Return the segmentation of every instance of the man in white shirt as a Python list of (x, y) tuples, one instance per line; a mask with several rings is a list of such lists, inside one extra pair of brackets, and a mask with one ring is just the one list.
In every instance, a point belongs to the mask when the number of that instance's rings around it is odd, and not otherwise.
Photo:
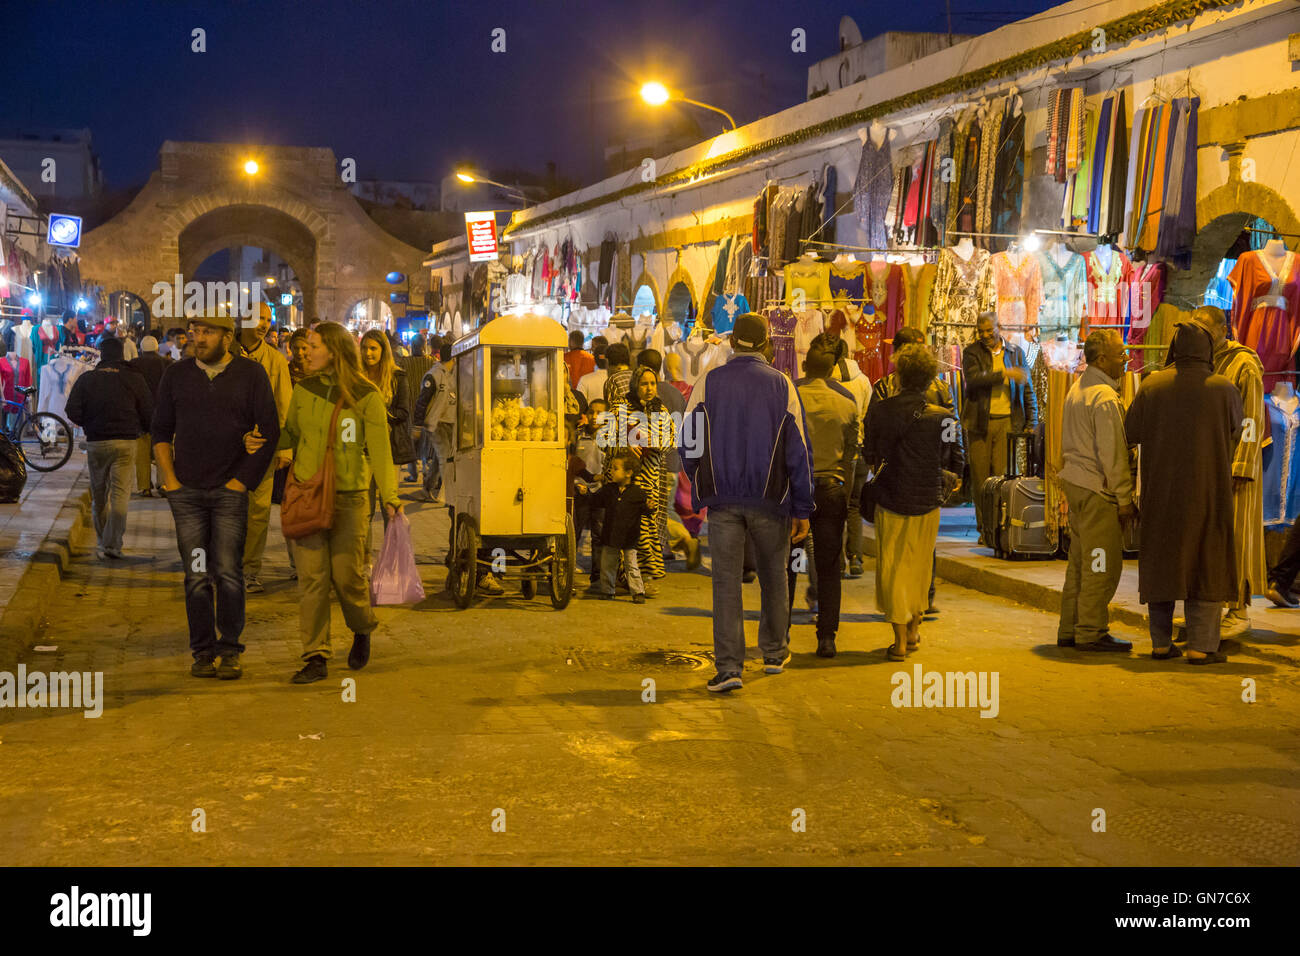
[(1128, 358), (1121, 339), (1113, 329), (1093, 331), (1085, 343), (1086, 372), (1069, 389), (1063, 408), (1060, 482), (1069, 506), (1070, 548), (1058, 629), (1058, 645), (1092, 651), (1129, 651), (1132, 643), (1112, 637), (1108, 631), (1108, 607), (1122, 573), (1122, 525), (1137, 519), (1133, 501), (1134, 483), (1117, 384)]
[(604, 364), (605, 362), (604, 356), (598, 356), (597, 360), (598, 366), (595, 370), (584, 375), (578, 380), (576, 391), (583, 395), (588, 404), (593, 400), (604, 400), (604, 387), (608, 377), (608, 371)]

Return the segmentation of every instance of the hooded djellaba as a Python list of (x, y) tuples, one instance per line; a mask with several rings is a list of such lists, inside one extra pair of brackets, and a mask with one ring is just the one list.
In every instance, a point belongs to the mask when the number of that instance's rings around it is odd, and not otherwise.
[(1142, 603), (1188, 600), (1221, 603), (1233, 602), (1237, 586), (1233, 520), (1232, 461), (1243, 418), (1242, 398), (1229, 380), (1213, 372), (1213, 347), (1209, 332), (1191, 321), (1176, 327), (1166, 367), (1148, 376), (1139, 389), (1126, 416), (1125, 427), (1129, 443), (1141, 446), (1141, 513), (1143, 546), (1139, 556), (1139, 592)]

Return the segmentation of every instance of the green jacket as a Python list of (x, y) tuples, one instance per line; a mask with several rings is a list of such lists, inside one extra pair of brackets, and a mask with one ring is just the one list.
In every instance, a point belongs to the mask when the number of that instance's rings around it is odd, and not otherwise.
[[(335, 437), (336, 491), (368, 491), (373, 475), (383, 503), (399, 505), (395, 466), (392, 461), (385, 403), (377, 390), (361, 382), (357, 408), (345, 406), (340, 411)], [(319, 470), (324, 458), (325, 438), (338, 396), (333, 377), (324, 373), (304, 379), (294, 387), (278, 447), (294, 451), (294, 476), (300, 480), (308, 480)]]

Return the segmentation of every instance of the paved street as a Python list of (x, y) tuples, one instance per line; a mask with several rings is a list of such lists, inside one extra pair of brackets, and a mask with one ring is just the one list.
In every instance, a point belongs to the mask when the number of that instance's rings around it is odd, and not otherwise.
[[(287, 683), (298, 660), (297, 608), (282, 540), (272, 531), (266, 594), (249, 598), (244, 679), (231, 683), (190, 679), (179, 566), (165, 501), (133, 499), (125, 563), (100, 565), (83, 547), (52, 605), (41, 647), (22, 656), (28, 669), (104, 671), (106, 704), (101, 719), (51, 710), (0, 710), (0, 843), (10, 864), (703, 864), (1099, 865), (1300, 864), (1300, 674), (1291, 658), (1263, 645), (1243, 645), (1228, 666), (1205, 668), (1149, 660), (1146, 637), (1119, 629), (1142, 652), (1127, 658), (1057, 650), (1054, 616), (941, 583), (938, 619), (924, 626), (922, 648), (903, 665), (885, 660), (888, 627), (875, 614), (870, 575), (848, 583), (838, 658), (821, 661), (801, 598), (793, 631), (794, 660), (785, 674), (767, 678), (751, 659), (744, 689), (721, 699), (703, 688), (712, 671), (708, 564), (696, 574), (672, 573), (646, 607), (578, 596), (565, 612), (515, 594), (458, 612), (442, 587), (446, 513), (411, 505), (428, 599), (416, 608), (381, 609), (372, 664), (357, 674), (345, 667), (348, 638), (335, 611), (336, 659), (328, 680), (302, 688)], [(997, 672), (998, 712), (987, 720), (974, 708), (899, 708), (891, 705), (891, 674), (928, 670)], [(343, 701), (342, 681), (356, 678), (356, 703)], [(1244, 678), (1254, 679), (1257, 702), (1242, 702)], [(656, 702), (642, 702), (646, 678), (655, 681)], [(207, 832), (194, 832), (195, 810), (202, 810)], [(492, 829), (496, 810), (504, 810), (504, 833)], [(1097, 809), (1105, 813), (1105, 832), (1093, 831)]]

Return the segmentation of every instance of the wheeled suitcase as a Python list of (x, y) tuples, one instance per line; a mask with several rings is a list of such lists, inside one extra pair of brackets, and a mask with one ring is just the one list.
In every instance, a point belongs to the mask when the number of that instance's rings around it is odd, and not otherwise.
[(998, 558), (1033, 557), (1054, 557), (1057, 548), (1049, 542), (1045, 517), (1046, 495), (1043, 478), (1018, 474), (1017, 449), (1024, 446), (1028, 460), (1033, 434), (1008, 435), (1008, 452), (1007, 475), (987, 478), (980, 490), (983, 522), (979, 532)]

